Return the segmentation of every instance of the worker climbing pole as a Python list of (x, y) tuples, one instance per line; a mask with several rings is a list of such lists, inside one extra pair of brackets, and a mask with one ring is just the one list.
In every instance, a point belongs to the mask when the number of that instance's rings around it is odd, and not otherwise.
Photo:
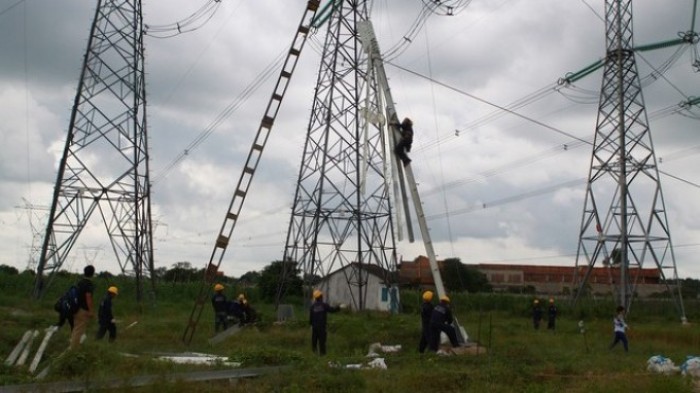
[[(396, 140), (402, 136), (399, 128), (406, 126), (400, 124), (397, 116), (377, 40), (371, 22), (367, 20), (358, 24), (358, 31), (363, 45), (369, 56), (377, 83), (384, 96), (384, 101), (386, 105), (386, 115), (389, 127), (388, 138), (389, 148), (386, 149), (386, 159), (391, 160), (391, 167), (396, 169), (392, 177), (402, 184), (401, 199), (397, 196), (395, 206), (403, 205), (406, 213), (406, 217), (410, 217), (408, 213), (407, 198), (405, 194), (405, 188), (409, 189), (414, 208), (430, 265), (430, 269), (432, 274), (437, 292), (439, 297), (447, 296), (437, 262), (433, 245), (412, 169), (411, 160), (404, 156), (399, 163), (393, 147), (397, 145)], [(455, 318), (453, 324), (460, 344), (464, 344), (467, 338), (466, 333), (459, 325)], [(410, 229), (410, 223), (407, 219), (407, 225)]]
[(275, 88), (269, 101), (240, 177), (218, 236), (208, 264), (205, 270), (203, 282), (191, 313), (182, 338), (183, 342), (187, 344), (191, 342), (204, 307), (208, 300), (211, 286), (215, 279), (239, 216), (246, 196), (269, 136), (300, 55), (310, 32), (311, 26), (319, 6), (320, 0), (309, 0), (277, 81)]

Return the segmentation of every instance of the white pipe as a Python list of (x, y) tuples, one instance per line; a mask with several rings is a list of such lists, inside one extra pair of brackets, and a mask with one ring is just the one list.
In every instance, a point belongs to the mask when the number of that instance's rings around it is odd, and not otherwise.
[(11, 366), (14, 364), (25, 345), (31, 334), (31, 330), (26, 331), (21, 339), (7, 358), (4, 365)]
[(46, 331), (44, 338), (41, 343), (30, 365), (29, 370), (30, 373), (34, 373), (42, 357), (50, 339), (52, 337), (53, 333), (57, 331), (57, 326), (50, 326)]
[(31, 335), (25, 346), (24, 351), (23, 349), (22, 353), (17, 361), (16, 366), (19, 366), (24, 365), (28, 357), (31, 350), (32, 344), (34, 340), (38, 335), (39, 334), (38, 330), (34, 330)]

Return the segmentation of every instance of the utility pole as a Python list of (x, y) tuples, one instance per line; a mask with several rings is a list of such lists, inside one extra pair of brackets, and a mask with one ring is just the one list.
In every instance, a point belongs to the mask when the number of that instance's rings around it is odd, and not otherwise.
[(51, 282), (54, 275), (62, 266), (94, 213), (98, 214), (102, 220), (122, 273), (136, 276), (137, 300), (142, 300), (144, 279), (150, 277), (153, 286), (154, 275), (148, 143), (146, 121), (146, 106), (142, 9), (140, 0), (98, 0), (72, 111), (64, 149), (60, 163), (47, 225), (37, 266), (34, 295), (39, 298)]
[(644, 268), (656, 268), (674, 301), (682, 321), (686, 321), (661, 185), (636, 63), (632, 35), (632, 0), (606, 0), (605, 8), (606, 22), (606, 53), (597, 122), (580, 231), (574, 278), (574, 303), (585, 291), (595, 264), (599, 262), (610, 271), (610, 278), (619, 305), (629, 309)]

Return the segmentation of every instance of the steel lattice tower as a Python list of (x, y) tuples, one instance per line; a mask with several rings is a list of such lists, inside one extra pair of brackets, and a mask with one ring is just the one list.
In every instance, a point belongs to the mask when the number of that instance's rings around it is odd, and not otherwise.
[[(324, 277), (336, 270), (351, 265), (355, 266), (370, 265), (382, 267), (388, 273), (396, 270), (396, 253), (389, 195), (384, 176), (383, 138), (377, 124), (383, 121), (381, 105), (378, 101), (376, 84), (369, 75), (367, 57), (361, 46), (357, 32), (357, 23), (368, 18), (368, 8), (365, 0), (345, 0), (337, 3), (328, 24), (311, 115), (295, 195), (283, 260), (296, 262), (308, 283), (314, 277)], [(367, 269), (357, 268), (345, 277), (353, 295), (354, 309), (365, 309)], [(388, 274), (383, 278), (390, 283)]]
[(71, 116), (65, 146), (59, 168), (42, 248), (38, 263), (34, 294), (39, 297), (64, 262), (93, 214), (97, 211), (101, 217), (122, 272), (135, 275), (137, 284), (137, 299), (141, 301), (143, 277), (153, 278), (153, 254), (146, 111), (142, 9), (140, 0), (99, 0), (97, 5)]
[(584, 292), (595, 264), (599, 261), (610, 270), (610, 283), (614, 285), (616, 297), (628, 310), (637, 286), (640, 270), (653, 264), (673, 297), (682, 319), (685, 318), (663, 195), (633, 48), (632, 31), (632, 0), (606, 0), (606, 55), (596, 128), (577, 253), (574, 287), (578, 288), (574, 301)]

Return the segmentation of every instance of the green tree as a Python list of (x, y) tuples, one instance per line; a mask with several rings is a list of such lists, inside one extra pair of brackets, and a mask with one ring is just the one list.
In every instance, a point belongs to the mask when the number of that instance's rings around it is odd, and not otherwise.
[(260, 279), (261, 274), (259, 272), (253, 271), (249, 271), (242, 275), (238, 280), (239, 284), (243, 285), (244, 286), (253, 286), (257, 285)]
[(187, 262), (178, 262), (173, 265), (173, 267), (165, 272), (162, 277), (163, 281), (175, 283), (178, 282), (182, 283), (187, 282), (194, 282), (201, 281), (204, 276), (204, 269), (196, 269), (192, 267), (191, 263)]
[(7, 265), (2, 264), (1, 266), (0, 264), (0, 274), (7, 275), (18, 275), (19, 273), (19, 271), (14, 267)]
[(467, 291), (471, 293), (482, 292), (490, 292), (492, 289), (488, 281), (487, 276), (474, 267), (463, 264), (459, 258), (448, 258), (443, 262), (443, 266), (441, 272), (446, 290), (450, 292), (460, 292)]
[[(263, 300), (271, 301), (275, 301), (279, 290), (282, 289), (282, 293), (291, 296), (302, 296), (302, 290), (303, 282), (300, 276), (300, 271), (297, 262), (289, 261), (273, 261), (270, 265), (266, 266), (260, 274), (258, 285), (260, 295)], [(283, 272), (286, 277), (282, 282)]]

